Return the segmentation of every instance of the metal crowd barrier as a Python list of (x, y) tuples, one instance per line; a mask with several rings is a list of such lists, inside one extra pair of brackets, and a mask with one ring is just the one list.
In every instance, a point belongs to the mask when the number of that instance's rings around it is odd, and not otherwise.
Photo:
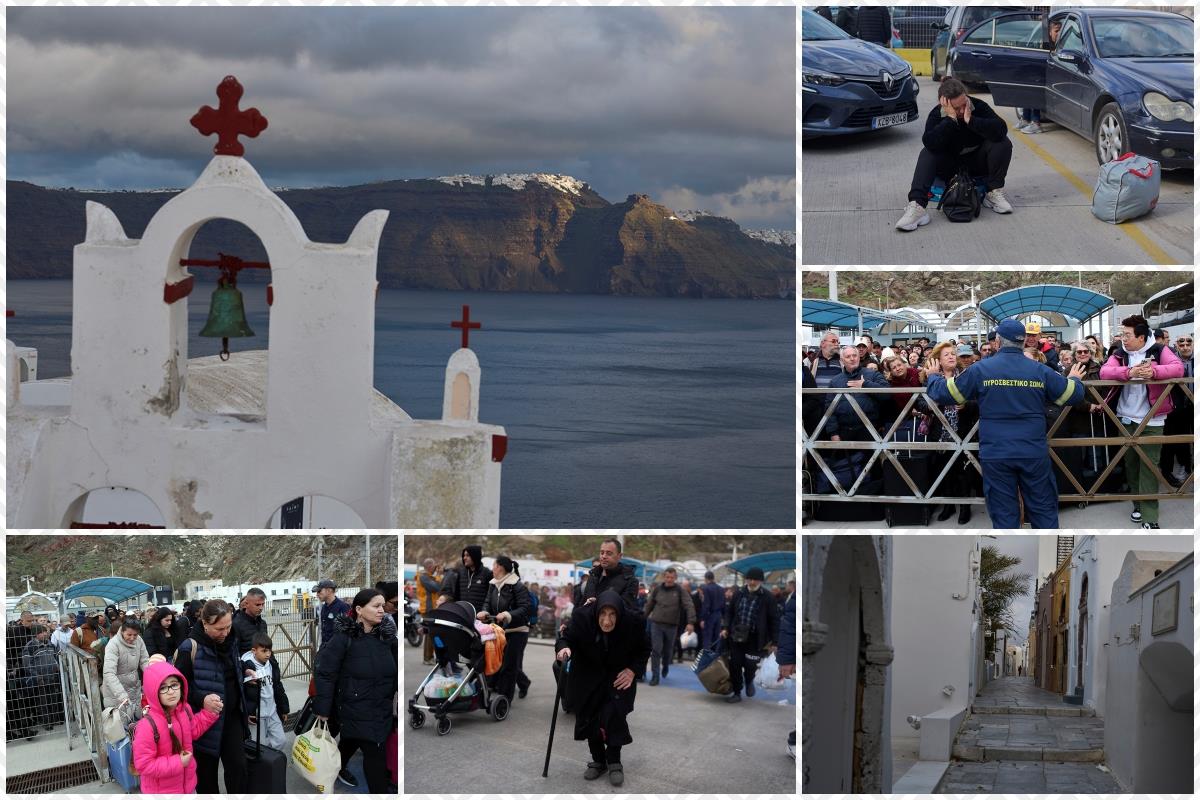
[[(301, 620), (268, 622), (268, 632), (273, 644), (272, 652), (279, 664), (281, 679), (313, 677), (317, 649), (316, 644), (316, 620)], [(288, 646), (284, 646), (285, 640)]]
[[(978, 421), (964, 437), (954, 431), (937, 405), (927, 400), (925, 387), (864, 388), (857, 389), (833, 388), (802, 388), (802, 410), (806, 403), (825, 402), (825, 396), (834, 395), (812, 432), (802, 430), (802, 447), (805, 460), (810, 458), (829, 480), (836, 493), (829, 494), (803, 493), (804, 501), (847, 502), (862, 500), (898, 503), (986, 504), (984, 498), (937, 495), (936, 491), (953, 467), (960, 463), (959, 454), (982, 475), (982, 469), (978, 461)], [(1083, 382), (1087, 393), (1113, 423), (1118, 433), (1107, 437), (1056, 438), (1055, 434), (1073, 408), (1065, 404), (1047, 432), (1051, 458), (1078, 492), (1059, 493), (1060, 502), (1073, 502), (1193, 499), (1193, 472), (1189, 472), (1179, 488), (1169, 492), (1149, 494), (1117, 494), (1097, 492), (1131, 447), (1161, 483), (1167, 483), (1158, 468), (1142, 449), (1142, 445), (1194, 444), (1194, 433), (1147, 436), (1142, 434), (1149, 420), (1164, 403), (1170, 392), (1165, 390), (1153, 405), (1148, 416), (1130, 435), (1107, 404), (1098, 388), (1126, 385), (1125, 381), (1096, 380)], [(1089, 488), (1081, 485), (1060, 460), (1054, 447), (1121, 446)], [(896, 432), (920, 399), (925, 410), (939, 420), (951, 437), (950, 442), (916, 442), (894, 441)], [(846, 399), (873, 438), (865, 441), (831, 441), (818, 438), (840, 399)], [(895, 452), (914, 451), (947, 452), (951, 455), (925, 494), (920, 490)], [(913, 492), (913, 496), (865, 495), (856, 492), (873, 465), (881, 459), (891, 462), (899, 476)], [(912, 394), (895, 419), (881, 434), (870, 421), (856, 400), (856, 394), (894, 395), (903, 393)], [(844, 488), (819, 452), (831, 450), (866, 451), (870, 454), (852, 486)], [(1179, 385), (1182, 392), (1194, 403), (1194, 378), (1138, 381), (1143, 385)]]
[(72, 730), (71, 722), (74, 722), (99, 775), (109, 777), (106, 744), (101, 728), (101, 713), (102, 709), (100, 661), (97, 655), (69, 644), (59, 655), (59, 664), (63, 678), (62, 685), (63, 689), (62, 700), (67, 715), (68, 749), (73, 749), (76, 731)]

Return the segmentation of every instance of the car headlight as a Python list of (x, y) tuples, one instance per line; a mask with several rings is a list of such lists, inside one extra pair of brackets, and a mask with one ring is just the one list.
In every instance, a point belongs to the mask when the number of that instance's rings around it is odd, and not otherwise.
[(1152, 117), (1163, 121), (1182, 120), (1190, 123), (1194, 120), (1193, 106), (1187, 102), (1172, 100), (1159, 92), (1148, 92), (1143, 97), (1143, 104)]
[(837, 86), (845, 83), (845, 78), (835, 74), (814, 70), (802, 70), (803, 82), (814, 85), (827, 86)]

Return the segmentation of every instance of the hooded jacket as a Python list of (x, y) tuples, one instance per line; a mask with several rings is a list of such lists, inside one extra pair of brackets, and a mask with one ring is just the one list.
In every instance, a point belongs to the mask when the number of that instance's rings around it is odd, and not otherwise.
[(489, 584), (493, 577), (491, 570), (482, 565), (482, 548), (478, 545), (469, 545), (460, 552), (471, 556), (475, 568), (468, 570), (465, 563), (461, 563), (457, 570), (448, 571), (444, 580), (441, 594), (453, 601), (465, 601), (471, 603), (477, 611), (482, 610), (487, 597)]
[(105, 707), (115, 707), (127, 700), (132, 703), (138, 702), (137, 689), (140, 683), (138, 668), (144, 669), (148, 663), (149, 655), (144, 641), (140, 636), (136, 637), (132, 645), (126, 643), (122, 635), (119, 633), (110, 639), (105, 647), (105, 651), (101, 692)]
[[(1183, 377), (1185, 371), (1184, 364), (1171, 349), (1157, 344), (1151, 344), (1144, 352), (1144, 358), (1152, 363), (1154, 380)], [(1132, 359), (1122, 346), (1118, 346), (1102, 367), (1099, 374), (1102, 380), (1111, 380), (1130, 381), (1130, 368), (1141, 362), (1143, 358)], [(1163, 391), (1172, 388), (1167, 384), (1143, 385), (1136, 388), (1146, 390), (1149, 407), (1153, 406)], [(1107, 404), (1119, 415), (1118, 409), (1120, 398), (1127, 387), (1114, 387), (1115, 391), (1110, 392), (1106, 397)], [(1172, 398), (1168, 396), (1155, 414), (1155, 419), (1164, 418), (1172, 409)]]
[(368, 635), (359, 622), (349, 617), (337, 618), (333, 637), (322, 646), (318, 654), (315, 672), (316, 694), (313, 705), (313, 712), (320, 716), (336, 716), (341, 723), (341, 736), (345, 739), (362, 739), (382, 745), (394, 728), (393, 706), (398, 674), (398, 642), (395, 625), (387, 615)]
[[(196, 763), (194, 756), (185, 767), (170, 735), (174, 733), (184, 751), (195, 753), (194, 742), (218, 721), (218, 715), (204, 708), (194, 713), (187, 702), (188, 681), (171, 663), (157, 662), (144, 670), (145, 689), (141, 704), (150, 710), (136, 725), (133, 737), (133, 761), (140, 775), (142, 794), (191, 794), (197, 790)], [(166, 713), (162, 706), (159, 694), (160, 685), (170, 676), (178, 678), (182, 685), (178, 704), (172, 712), (169, 728)], [(155, 731), (159, 738), (155, 742)]]
[(532, 610), (532, 603), (528, 589), (515, 572), (511, 572), (502, 579), (494, 578), (490, 581), (487, 598), (482, 609), (495, 616), (504, 611), (510, 612), (512, 619), (501, 626), (507, 631), (528, 632)]
[[(582, 741), (599, 733), (608, 744), (625, 745), (633, 741), (625, 718), (633, 711), (636, 692), (636, 682), (624, 690), (618, 690), (612, 685), (619, 673), (628, 668), (636, 676), (645, 673), (650, 646), (643, 615), (629, 608), (614, 590), (601, 591), (598, 601), (574, 612), (564, 633), (555, 643), (556, 652), (567, 646), (572, 651), (564, 689), (564, 707), (573, 707), (576, 717), (574, 738)], [(599, 626), (598, 617), (600, 610), (607, 607), (615, 608), (618, 618), (615, 628), (606, 635)]]

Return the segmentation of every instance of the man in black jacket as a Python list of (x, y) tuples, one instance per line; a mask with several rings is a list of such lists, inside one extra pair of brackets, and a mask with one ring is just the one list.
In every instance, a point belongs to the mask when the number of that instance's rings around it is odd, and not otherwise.
[(857, 11), (857, 30), (856, 34), (859, 39), (876, 44), (890, 49), (892, 34), (892, 22), (889, 10), (883, 6), (858, 6)]
[(602, 541), (598, 557), (599, 565), (592, 569), (581, 593), (583, 598), (584, 605), (590, 605), (605, 589), (612, 589), (621, 597), (626, 607), (631, 610), (637, 610), (638, 583), (633, 568), (620, 562), (622, 550), (619, 540), (611, 538)]
[(489, 585), (494, 576), (491, 570), (482, 565), (482, 549), (480, 545), (469, 545), (461, 551), (462, 566), (457, 570), (447, 572), (441, 591), (442, 602), (451, 601), (465, 601), (471, 603), (477, 611), (482, 610), (487, 597)]
[(729, 643), (730, 651), (729, 669), (731, 674), (732, 692), (726, 702), (740, 702), (743, 684), (748, 697), (756, 693), (753, 682), (759, 664), (768, 648), (775, 645), (779, 638), (779, 607), (772, 596), (762, 586), (764, 572), (755, 566), (746, 572), (746, 585), (736, 592), (724, 612), (722, 636)]
[(938, 176), (949, 182), (960, 167), (965, 167), (973, 176), (986, 174), (988, 190), (982, 204), (1001, 214), (1011, 213), (1012, 208), (1002, 191), (1012, 155), (1012, 144), (1007, 135), (1007, 125), (986, 102), (967, 95), (965, 86), (959, 79), (947, 78), (942, 81), (938, 90), (939, 103), (928, 115), (922, 140), (923, 148), (919, 154), (904, 214), (896, 224), (896, 229), (909, 232), (931, 221), (926, 209), (931, 186)]

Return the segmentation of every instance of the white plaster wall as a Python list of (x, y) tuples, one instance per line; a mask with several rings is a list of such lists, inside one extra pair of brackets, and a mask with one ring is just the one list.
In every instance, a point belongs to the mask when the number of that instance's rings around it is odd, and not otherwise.
[[(1110, 634), (1105, 656), (1107, 681), (1103, 711), (1105, 719), (1105, 757), (1113, 775), (1127, 791), (1134, 790), (1135, 758), (1140, 732), (1136, 723), (1138, 718), (1139, 655), (1144, 648), (1156, 641), (1179, 641), (1194, 651), (1193, 632), (1194, 619), (1193, 598), (1194, 565), (1180, 571), (1179, 623), (1176, 630), (1157, 636), (1151, 635), (1152, 623), (1153, 591), (1142, 592), (1130, 599), (1130, 592), (1136, 588), (1131, 583), (1131, 570), (1135, 557), (1129, 554), (1111, 587), (1111, 607), (1108, 619)], [(1160, 551), (1139, 551), (1145, 560), (1175, 557)], [(1136, 623), (1141, 626), (1140, 637), (1135, 640), (1130, 638), (1130, 626)], [(1184, 537), (1137, 537), (1157, 540), (1188, 538)]]
[(1079, 618), (1078, 605), (1084, 572), (1090, 575), (1088, 609), (1089, 627), (1086, 643), (1084, 705), (1095, 710), (1098, 716), (1104, 716), (1107, 691), (1108, 659), (1102, 654), (1112, 643), (1110, 631), (1111, 588), (1121, 570), (1127, 552), (1140, 550), (1187, 553), (1193, 550), (1193, 539), (1188, 536), (1154, 535), (1090, 535), (1079, 538), (1073, 551), (1069, 606), (1071, 645), (1069, 655), (1070, 684), (1067, 693), (1074, 692)]
[[(172, 528), (239, 528), (263, 526), (280, 504), (301, 495), (325, 495), (350, 506), (368, 527), (496, 527), (499, 523), (499, 464), (491, 461), (492, 437), (504, 429), (472, 422), (478, 412), (478, 374), (474, 375), (472, 418), (450, 424), (400, 422), (381, 428), (371, 426), (377, 245), (388, 212), (376, 210), (365, 215), (344, 244), (311, 243), (292, 212), (243, 158), (217, 156), (192, 187), (168, 201), (151, 219), (141, 240), (129, 240), (112, 211), (88, 202), (86, 240), (75, 247), (70, 415), (9, 402), (8, 525), (50, 529), (61, 526), (79, 497), (95, 488), (117, 485), (144, 492)], [(163, 284), (184, 281), (188, 272), (179, 265), (200, 226), (217, 217), (240, 221), (260, 238), (270, 259), (275, 301), (271, 309), (265, 415), (206, 414), (189, 407), (188, 395), (187, 298), (164, 304)]]
[[(892, 667), (894, 701), (891, 716), (892, 728), (908, 735), (912, 731), (905, 718), (910, 715), (922, 716), (940, 710), (965, 708), (972, 702), (971, 687), (975, 681), (974, 642), (972, 636), (977, 579), (971, 567), (972, 554), (979, 546), (978, 536), (905, 536), (893, 537), (894, 563), (891, 624), (895, 657)], [(948, 697), (942, 691), (944, 686), (954, 686), (954, 693)]]

